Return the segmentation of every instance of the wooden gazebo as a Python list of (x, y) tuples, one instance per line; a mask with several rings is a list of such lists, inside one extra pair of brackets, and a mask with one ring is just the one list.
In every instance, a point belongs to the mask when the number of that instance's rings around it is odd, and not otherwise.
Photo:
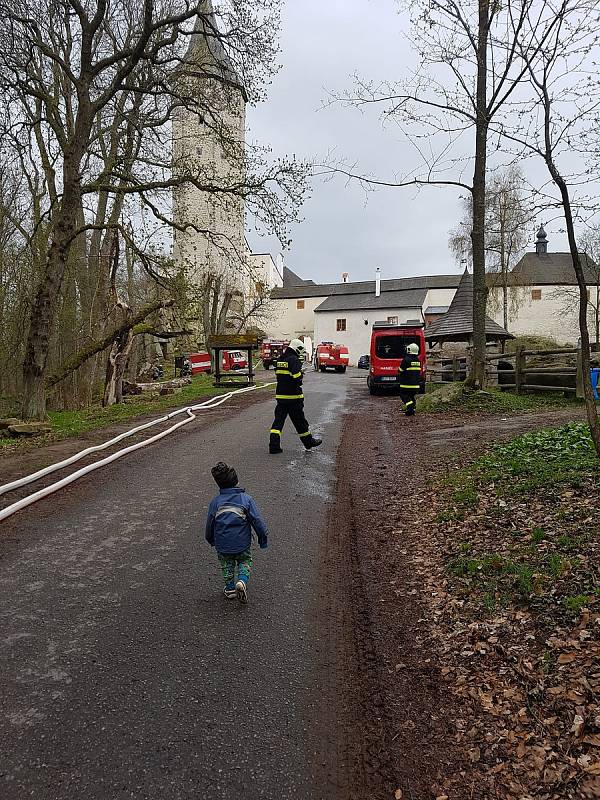
[[(447, 342), (464, 342), (468, 345), (472, 345), (473, 333), (473, 277), (466, 269), (447, 312), (426, 326), (424, 335), (427, 342), (432, 346), (438, 344), (442, 345)], [(486, 324), (485, 329), (487, 342), (504, 342), (515, 337), (488, 316), (486, 316)]]

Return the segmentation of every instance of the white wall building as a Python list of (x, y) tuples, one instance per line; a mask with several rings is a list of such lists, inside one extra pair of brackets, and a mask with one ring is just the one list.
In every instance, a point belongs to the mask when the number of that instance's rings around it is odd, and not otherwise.
[[(301, 279), (289, 269), (283, 268), (283, 286), (273, 291), (274, 305), (268, 333), (275, 338), (310, 337), (316, 344), (322, 341), (332, 341), (349, 346), (350, 364), (355, 364), (360, 356), (369, 352), (372, 326), (377, 320), (404, 323), (414, 320), (432, 322), (448, 310), (462, 276), (457, 274), (381, 280), (379, 297), (376, 293), (376, 281), (346, 282), (331, 284), (319, 284)], [(579, 338), (577, 305), (578, 291), (569, 253), (547, 253), (547, 236), (541, 228), (539, 234), (535, 252), (526, 253), (511, 273), (509, 292), (509, 332), (515, 335), (549, 336), (560, 344), (575, 344)], [(594, 310), (600, 309), (600, 270), (587, 259), (586, 275), (589, 287), (590, 305), (590, 338), (595, 341)], [(498, 324), (503, 325), (502, 289), (494, 285), (495, 276), (490, 276), (490, 299), (487, 314)]]
[(274, 291), (273, 295), (277, 308), (277, 316), (269, 330), (269, 335), (276, 338), (310, 337), (314, 342), (333, 341), (348, 346), (350, 355), (350, 364), (356, 364), (360, 356), (369, 352), (372, 324), (381, 320), (402, 323), (412, 320), (423, 321), (446, 311), (460, 280), (460, 275), (427, 276), (418, 278), (407, 278), (381, 281), (379, 295), (377, 295), (377, 281), (347, 282), (332, 284), (316, 284), (311, 281), (304, 281), (287, 269), (284, 273), (284, 286)]
[[(515, 335), (532, 335), (549, 337), (562, 344), (576, 344), (579, 338), (578, 313), (579, 293), (572, 264), (571, 254), (567, 252), (557, 253), (548, 252), (547, 234), (541, 226), (536, 243), (536, 251), (526, 253), (512, 271), (508, 296), (508, 330)], [(588, 323), (591, 341), (595, 341), (595, 313), (600, 308), (599, 295), (600, 269), (583, 253), (584, 271), (588, 287), (589, 305)], [(501, 288), (492, 288), (488, 314), (497, 322), (503, 325), (502, 294)]]

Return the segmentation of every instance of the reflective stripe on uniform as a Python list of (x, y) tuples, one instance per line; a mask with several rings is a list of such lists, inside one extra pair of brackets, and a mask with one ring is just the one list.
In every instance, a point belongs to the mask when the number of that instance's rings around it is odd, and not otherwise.
[(301, 371), (297, 373), (290, 375), (294, 378), (300, 378), (302, 376), (302, 372)]
[(420, 366), (418, 367), (409, 367), (402, 371), (421, 371), (421, 367)]
[(411, 400), (407, 401), (405, 405), (407, 406), (414, 405), (414, 400)]
[(275, 429), (271, 429), (270, 432), (271, 434), (275, 434), (281, 436), (282, 431)]
[(303, 394), (295, 395), (284, 395), (276, 394), (275, 397), (279, 400), (291, 400), (304, 399), (304, 395)]
[(307, 432), (299, 434), (300, 438), (311, 436), (311, 432), (309, 431), (307, 431)]
[(292, 376), (292, 374), (290, 370), (284, 369), (276, 369), (275, 372), (276, 375), (289, 375), (293, 377), (297, 377), (296, 376)]
[(417, 385), (413, 384), (409, 385), (404, 384), (400, 384), (399, 387), (399, 388), (404, 389), (418, 389), (420, 388), (418, 384)]

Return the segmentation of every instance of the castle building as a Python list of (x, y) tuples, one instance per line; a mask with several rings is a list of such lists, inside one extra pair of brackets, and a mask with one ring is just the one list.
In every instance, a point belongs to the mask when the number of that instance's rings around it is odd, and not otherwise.
[[(219, 192), (219, 188), (239, 184), (243, 181), (245, 153), (245, 120), (246, 92), (218, 36), (217, 21), (211, 0), (205, 0), (203, 14), (198, 18), (186, 55), (177, 71), (176, 79), (182, 102), (173, 115), (172, 143), (174, 175), (189, 178), (175, 189), (173, 199), (173, 216), (177, 226), (174, 244), (174, 257), (177, 265), (185, 268), (189, 282), (198, 287), (198, 304), (214, 300), (215, 286), (222, 297), (232, 294), (234, 303), (240, 303), (243, 292), (242, 282), (249, 266), (244, 227), (244, 203), (240, 196)], [(202, 328), (203, 308), (197, 308), (197, 317)], [(204, 191), (201, 186), (209, 186), (217, 191)]]
[[(276, 310), (267, 333), (275, 338), (309, 337), (313, 342), (334, 341), (349, 347), (350, 364), (355, 364), (360, 356), (369, 352), (372, 324), (378, 320), (398, 324), (416, 321), (430, 323), (442, 319), (451, 306), (461, 281), (460, 274), (425, 276), (354, 282), (348, 281), (346, 272), (339, 283), (320, 284), (301, 278), (286, 267), (283, 271), (283, 285), (272, 292)], [(547, 236), (542, 226), (538, 233), (535, 252), (527, 252), (508, 275), (508, 331), (515, 336), (549, 337), (561, 344), (576, 344), (579, 337), (578, 320), (578, 291), (570, 253), (549, 253)], [(590, 339), (595, 342), (600, 336), (600, 268), (583, 253), (584, 270), (588, 287), (589, 321)], [(488, 316), (491, 327), (503, 325), (503, 289), (498, 284), (498, 275), (489, 274)]]

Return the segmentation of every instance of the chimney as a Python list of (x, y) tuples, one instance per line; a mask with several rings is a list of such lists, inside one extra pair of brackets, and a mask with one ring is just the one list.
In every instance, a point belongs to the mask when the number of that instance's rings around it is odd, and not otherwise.
[(375, 297), (379, 297), (381, 293), (381, 275), (380, 268), (376, 268), (375, 290)]
[(543, 254), (547, 254), (547, 235), (544, 229), (542, 223), (537, 234), (536, 247), (536, 254), (539, 256)]
[(342, 282), (344, 283), (348, 283), (349, 272), (345, 272), (343, 273), (342, 274)]

